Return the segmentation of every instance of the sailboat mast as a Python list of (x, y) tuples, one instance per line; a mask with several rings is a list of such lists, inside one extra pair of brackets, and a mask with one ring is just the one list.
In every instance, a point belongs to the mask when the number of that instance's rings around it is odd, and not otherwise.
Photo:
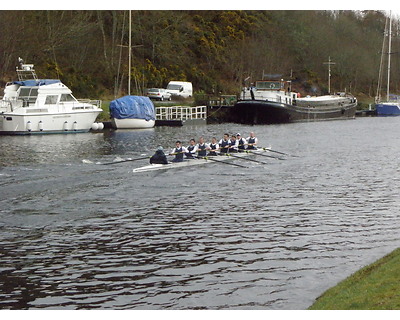
[(129, 51), (128, 56), (129, 54), (128, 63), (128, 95), (130, 95), (131, 91), (131, 49), (132, 46), (131, 41), (131, 10), (129, 10), (129, 36), (128, 43)]
[(392, 28), (392, 15), (390, 11), (389, 31), (388, 38), (389, 42), (388, 43), (388, 68), (387, 73), (388, 71), (387, 78), (387, 101), (389, 101), (390, 82), (390, 78), (391, 60), (391, 46)]
[(323, 64), (328, 65), (328, 92), (330, 95), (331, 91), (331, 65), (335, 65), (336, 63), (331, 61), (331, 59), (329, 55), (328, 62), (324, 62)]

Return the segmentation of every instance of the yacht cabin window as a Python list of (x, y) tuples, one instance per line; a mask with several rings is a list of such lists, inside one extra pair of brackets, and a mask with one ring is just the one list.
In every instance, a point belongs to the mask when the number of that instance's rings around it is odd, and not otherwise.
[(36, 101), (38, 93), (38, 88), (36, 87), (21, 87), (19, 93), (19, 99), (22, 99), (27, 101), (31, 103), (33, 103)]
[(76, 102), (76, 99), (70, 94), (61, 94), (60, 102)]
[(47, 95), (46, 97), (45, 104), (55, 104), (57, 103), (58, 95)]
[(257, 81), (256, 84), (256, 88), (259, 89), (276, 90), (280, 90), (282, 87), (282, 85), (280, 81)]

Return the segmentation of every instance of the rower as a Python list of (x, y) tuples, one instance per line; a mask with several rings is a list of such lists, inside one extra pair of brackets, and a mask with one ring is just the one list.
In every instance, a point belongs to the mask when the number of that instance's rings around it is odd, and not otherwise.
[(175, 155), (175, 158), (171, 161), (174, 162), (182, 162), (184, 157), (184, 154), (188, 152), (188, 150), (184, 147), (181, 145), (181, 141), (177, 140), (179, 141), (176, 141), (176, 144), (175, 148), (171, 151), (170, 155)]
[(225, 133), (223, 137), (224, 138), (219, 141), (220, 151), (222, 153), (227, 153), (228, 151), (229, 145), (230, 143), (229, 138), (229, 134), (227, 133)]
[(235, 135), (232, 135), (230, 140), (228, 152), (230, 153), (234, 153), (238, 152), (239, 143), (238, 140), (237, 140)]
[(196, 144), (195, 139), (190, 139), (189, 144), (190, 145), (186, 148), (184, 148), (188, 150), (185, 153), (186, 159), (194, 159), (195, 151), (194, 151)]
[(245, 151), (245, 145), (247, 145), (247, 142), (245, 138), (242, 138), (240, 133), (237, 133), (236, 138), (237, 136), (238, 146), (238, 150), (239, 152), (243, 152), (244, 149)]
[(154, 155), (150, 157), (150, 164), (168, 164), (168, 161), (166, 156), (164, 152), (162, 147), (160, 146), (159, 146), (156, 151)]
[(217, 139), (214, 137), (213, 137), (210, 144), (209, 145), (209, 149), (208, 149), (209, 151), (208, 156), (217, 156), (216, 150), (220, 149), (219, 148), (219, 144), (217, 143)]
[(207, 153), (206, 148), (207, 150), (208, 146), (204, 141), (204, 138), (202, 137), (199, 138), (199, 143), (197, 144), (193, 150), (193, 153), (197, 154), (198, 157), (205, 157)]
[(247, 149), (252, 150), (257, 149), (256, 144), (257, 146), (258, 140), (256, 136), (255, 136), (254, 132), (250, 132), (250, 136), (246, 139), (247, 141)]

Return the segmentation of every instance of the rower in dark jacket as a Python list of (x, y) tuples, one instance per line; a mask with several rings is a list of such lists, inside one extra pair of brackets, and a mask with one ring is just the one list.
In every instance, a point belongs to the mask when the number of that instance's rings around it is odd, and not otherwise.
[(165, 155), (162, 147), (160, 145), (153, 156), (151, 156), (150, 160), (150, 164), (168, 164), (168, 161), (166, 155)]

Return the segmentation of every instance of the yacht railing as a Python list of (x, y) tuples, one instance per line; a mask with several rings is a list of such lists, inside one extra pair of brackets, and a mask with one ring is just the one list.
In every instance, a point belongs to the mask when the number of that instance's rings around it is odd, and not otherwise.
[[(92, 109), (95, 107), (101, 108), (102, 100), (81, 99), (77, 99), (77, 101), (72, 102), (59, 102), (56, 104), (48, 104), (43, 105), (44, 107), (54, 105), (58, 107), (58, 111), (61, 112), (66, 111), (62, 109), (67, 105), (70, 107), (72, 106), (72, 110), (87, 109)], [(34, 105), (36, 101), (30, 101), (29, 99), (21, 98), (14, 97), (9, 99), (3, 100), (3, 97), (0, 97), (0, 112), (12, 112), (16, 109), (22, 107), (30, 107)]]
[(102, 100), (98, 100), (86, 99), (78, 99), (76, 100), (80, 103), (85, 103), (93, 105), (99, 108), (101, 108), (102, 102)]

